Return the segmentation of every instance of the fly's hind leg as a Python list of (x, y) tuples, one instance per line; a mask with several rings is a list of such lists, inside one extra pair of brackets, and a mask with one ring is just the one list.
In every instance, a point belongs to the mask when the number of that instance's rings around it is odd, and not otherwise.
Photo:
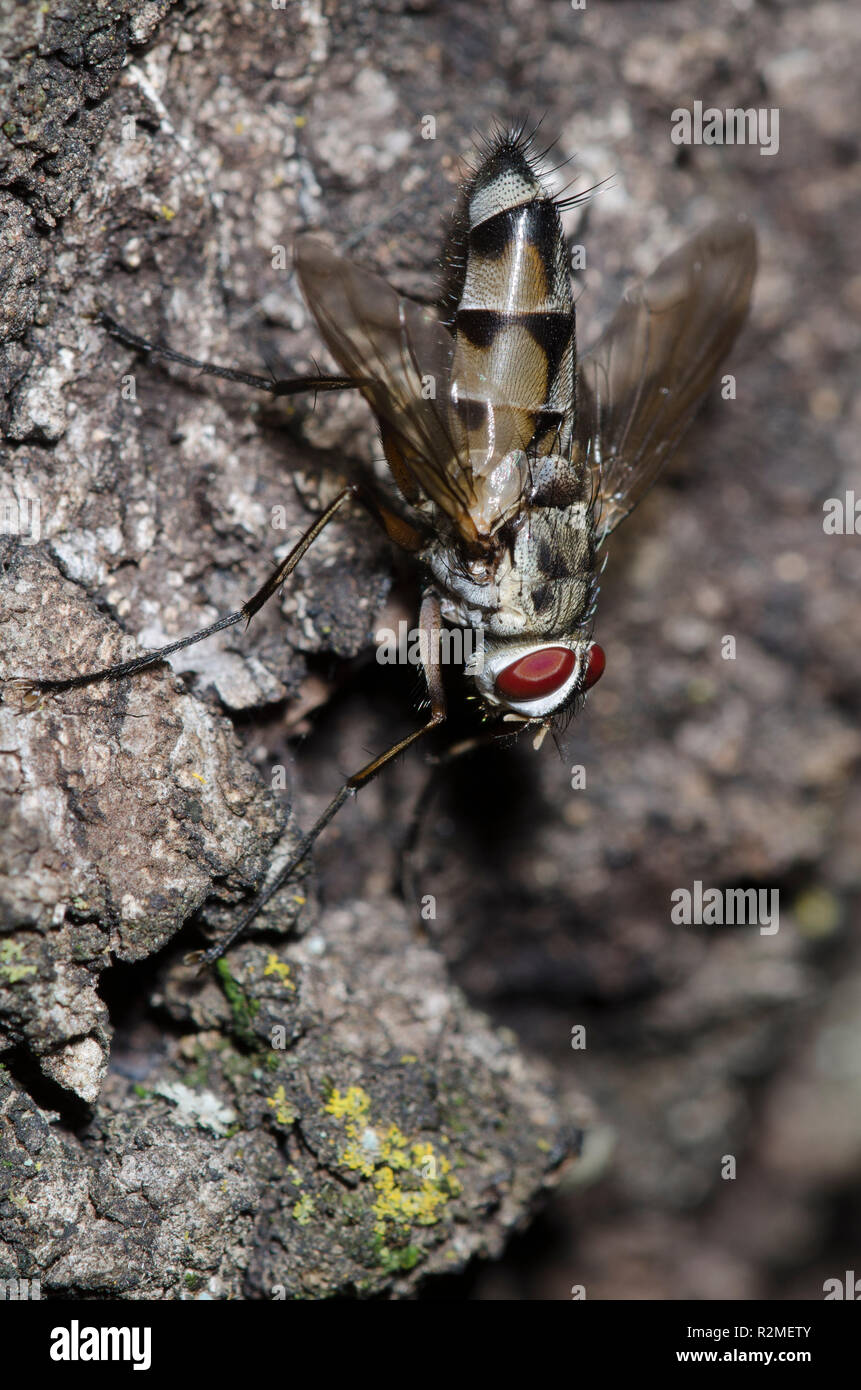
[[(60, 692), (104, 680), (121, 678), (162, 661), (174, 653), (197, 643), (244, 620), (246, 624), (283, 583), (324, 527), (352, 495), (366, 501), (361, 488), (351, 486), (344, 489), (314, 523), (262, 587), (238, 610), (187, 637), (135, 658), (71, 678), (11, 678), (4, 683), (6, 690), (19, 689), (23, 694), (25, 708), (34, 706), (39, 693)], [(129, 330), (102, 311), (97, 318), (108, 333), (127, 346), (150, 356), (159, 356), (199, 370), (204, 373), (261, 389), (276, 395), (289, 395), (310, 391), (355, 389), (357, 384), (352, 378), (325, 374), (314, 374), (280, 379), (255, 375), (200, 360), (178, 352), (164, 344), (153, 342)]]
[(6, 682), (7, 688), (27, 689), (46, 693), (66, 691), (107, 679), (118, 679), (165, 660), (172, 654), (195, 644), (242, 621), (248, 622), (278, 590), (300, 561), (312, 543), (345, 503), (354, 498), (361, 498), (361, 489), (351, 485), (341, 491), (315, 521), (257, 592), (236, 611), (217, 620), (213, 624), (190, 635), (148, 653), (108, 667), (67, 678), (16, 678)]
[(250, 908), (225, 936), (208, 950), (194, 952), (186, 957), (186, 964), (196, 964), (202, 968), (215, 962), (247, 929), (261, 910), (290, 879), (309, 854), (319, 836), (331, 822), (346, 802), (377, 775), (395, 758), (445, 720), (446, 712), (440, 660), (440, 604), (434, 593), (423, 598), (420, 617), (421, 645), (432, 715), (424, 725), (403, 738), (363, 767), (347, 780), (299, 844), (276, 878), (254, 902)]

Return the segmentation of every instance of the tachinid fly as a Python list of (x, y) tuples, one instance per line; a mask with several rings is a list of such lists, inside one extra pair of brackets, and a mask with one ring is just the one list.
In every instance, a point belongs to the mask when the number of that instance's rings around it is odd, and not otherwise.
[(539, 743), (555, 715), (574, 706), (604, 670), (604, 653), (591, 637), (602, 543), (647, 491), (693, 417), (746, 316), (756, 263), (755, 233), (743, 217), (716, 222), (664, 261), (648, 280), (627, 295), (596, 347), (577, 361), (574, 309), (559, 208), (521, 131), (493, 136), (462, 194), (461, 208), (444, 252), (447, 280), (445, 305), (437, 312), (401, 296), (385, 280), (339, 256), (313, 236), (296, 240), (295, 264), (303, 295), (342, 374), (272, 380), (201, 363), (138, 337), (106, 319), (110, 331), (130, 345), (280, 394), (356, 388), (364, 395), (376, 417), (397, 494), (384, 503), (364, 487), (345, 487), (248, 604), (203, 631), (118, 666), (67, 680), (30, 682), (42, 689), (65, 689), (107, 676), (124, 676), (254, 614), (286, 579), (321, 530), (350, 498), (362, 500), (395, 543), (416, 555), (427, 573), (419, 621), (431, 712), (427, 722), (352, 776), (302, 841), (281, 874), (224, 939), (196, 959), (207, 963), (222, 953), (294, 871), (341, 805), (389, 761), (446, 718), (438, 636), (442, 622), (481, 633), (484, 663), (470, 676), (485, 717), (500, 720), (500, 733), (530, 728)]

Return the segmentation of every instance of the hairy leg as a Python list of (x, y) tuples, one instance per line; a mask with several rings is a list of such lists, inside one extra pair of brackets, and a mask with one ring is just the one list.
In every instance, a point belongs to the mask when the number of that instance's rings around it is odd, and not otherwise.
[(331, 822), (348, 799), (380, 773), (391, 761), (442, 722), (446, 716), (439, 652), (440, 608), (437, 597), (431, 593), (423, 599), (420, 617), (420, 627), (426, 638), (423, 648), (428, 654), (425, 670), (431, 706), (431, 716), (424, 725), (398, 741), (363, 767), (346, 781), (308, 832), (301, 840), (295, 851), (277, 877), (255, 901), (250, 908), (224, 937), (207, 950), (190, 953), (186, 958), (186, 963), (205, 967), (217, 960), (246, 930), (264, 906), (289, 880), (309, 854), (319, 836)]

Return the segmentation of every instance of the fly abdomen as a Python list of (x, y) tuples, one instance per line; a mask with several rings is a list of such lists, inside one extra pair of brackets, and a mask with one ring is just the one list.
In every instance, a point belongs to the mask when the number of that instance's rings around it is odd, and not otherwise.
[[(460, 239), (465, 268), (452, 321), (456, 340), (453, 373), (457, 405), (468, 431), (471, 463), (486, 472), (511, 449), (527, 449), (537, 454), (557, 450), (570, 425), (574, 388), (575, 325), (565, 245), (558, 210), (518, 137), (501, 136), (465, 190), (465, 215)], [(479, 464), (484, 453), (485, 469)]]

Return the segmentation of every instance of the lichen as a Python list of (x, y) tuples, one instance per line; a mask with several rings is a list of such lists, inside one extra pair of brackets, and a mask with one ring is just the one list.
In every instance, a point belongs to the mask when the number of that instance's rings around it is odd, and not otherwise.
[(290, 966), (286, 963), (280, 961), (274, 952), (270, 952), (263, 972), (264, 976), (276, 975), (284, 987), (291, 992), (295, 992), (296, 984), (290, 977)]
[(393, 1249), (386, 1245), (382, 1237), (378, 1235), (375, 1239), (374, 1247), (377, 1260), (384, 1272), (390, 1274), (413, 1269), (422, 1257), (422, 1251), (417, 1246), (410, 1244), (402, 1248)]
[(164, 1098), (177, 1108), (173, 1113), (176, 1122), (184, 1126), (197, 1125), (215, 1134), (226, 1136), (237, 1122), (236, 1112), (212, 1092), (197, 1093), (181, 1082), (160, 1081), (153, 1089), (153, 1094)]
[(37, 967), (33, 965), (26, 965), (18, 963), (23, 959), (23, 946), (19, 943), (7, 940), (0, 944), (0, 975), (8, 984), (14, 984), (29, 976), (37, 973)]
[(226, 960), (220, 958), (216, 965), (216, 971), (231, 1012), (236, 1036), (249, 1047), (260, 1048), (262, 1044), (253, 1031), (253, 1020), (260, 1007), (259, 1001), (248, 997), (232, 974)]
[(284, 1085), (280, 1083), (273, 1096), (267, 1097), (267, 1104), (275, 1113), (275, 1119), (278, 1124), (289, 1126), (293, 1124), (297, 1117), (297, 1113), (287, 1099)]
[(402, 1234), (413, 1225), (430, 1226), (437, 1223), (446, 1204), (463, 1189), (452, 1173), (452, 1164), (444, 1154), (437, 1152), (430, 1141), (407, 1138), (396, 1124), (371, 1124), (371, 1097), (360, 1087), (351, 1087), (344, 1094), (334, 1088), (323, 1109), (341, 1123), (345, 1140), (337, 1155), (338, 1163), (368, 1182), (373, 1193), (372, 1208), (375, 1235), (383, 1240), (394, 1232)]
[(292, 1214), (297, 1223), (301, 1226), (308, 1225), (314, 1213), (315, 1205), (313, 1198), (309, 1194), (305, 1194), (294, 1203), (292, 1210)]

